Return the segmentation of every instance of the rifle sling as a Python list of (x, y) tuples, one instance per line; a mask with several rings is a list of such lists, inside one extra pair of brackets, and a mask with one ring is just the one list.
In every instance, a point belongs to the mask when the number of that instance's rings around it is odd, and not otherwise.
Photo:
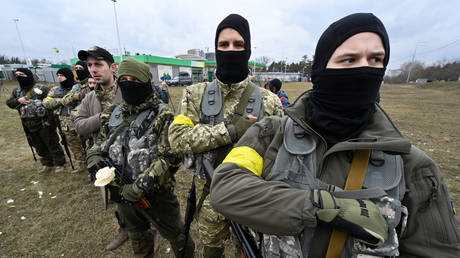
[[(371, 152), (371, 150), (357, 150), (354, 154), (353, 160), (350, 168), (344, 190), (357, 190), (361, 189), (364, 181)], [(330, 237), (329, 245), (327, 251), (326, 258), (336, 258), (340, 257), (347, 237), (347, 233), (334, 229)]]

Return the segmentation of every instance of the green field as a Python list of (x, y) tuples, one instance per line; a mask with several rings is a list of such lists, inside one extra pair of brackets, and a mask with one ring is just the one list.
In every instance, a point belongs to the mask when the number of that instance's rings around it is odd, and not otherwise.
[[(34, 161), (23, 133), (17, 112), (8, 108), (4, 103), (15, 86), (15, 83), (7, 83), (1, 87), (0, 124), (0, 177), (2, 183), (0, 189), (0, 257), (132, 257), (130, 244), (126, 243), (114, 252), (105, 252), (105, 246), (116, 234), (117, 224), (113, 215), (114, 205), (104, 212), (99, 190), (88, 182), (87, 174), (70, 175), (70, 166), (66, 167), (67, 173), (38, 175), (37, 171), (40, 167), (39, 163)], [(381, 104), (399, 128), (412, 142), (431, 156), (441, 169), (449, 186), (451, 194), (456, 203), (460, 204), (460, 107), (460, 84), (441, 85), (417, 87), (404, 85), (384, 85), (381, 91)], [(177, 191), (183, 210), (187, 192), (190, 185), (191, 173), (182, 170), (177, 173)], [(311, 88), (311, 84), (301, 83), (285, 83), (282, 88), (289, 94), (291, 102), (301, 93)], [(156, 257), (174, 257), (167, 241), (161, 239), (159, 252)], [(175, 108), (181, 96), (183, 87), (172, 87), (170, 91)], [(196, 225), (192, 225), (192, 234), (196, 235)], [(196, 242), (197, 250), (202, 246)], [(7, 203), (11, 198), (15, 202)]]

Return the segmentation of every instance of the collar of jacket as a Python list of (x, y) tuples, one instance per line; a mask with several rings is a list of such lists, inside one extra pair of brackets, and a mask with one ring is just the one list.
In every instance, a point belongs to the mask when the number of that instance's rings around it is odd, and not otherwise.
[(242, 81), (237, 83), (231, 84), (226, 84), (220, 81), (216, 78), (218, 86), (220, 87), (223, 97), (230, 93), (234, 92), (238, 92), (243, 90), (248, 85), (249, 81), (249, 75), (247, 78)]
[[(116, 95), (116, 89), (117, 91), (118, 86), (115, 79), (113, 84), (107, 88), (105, 89), (102, 88), (100, 84), (97, 84), (94, 89), (99, 99), (102, 100), (106, 98), (106, 96)], [(109, 94), (112, 93), (114, 94)]]
[(89, 77), (88, 77), (84, 79), (80, 81), (79, 80), (80, 85), (86, 86), (85, 85), (87, 84), (88, 80)]
[[(411, 148), (411, 144), (409, 140), (405, 138), (388, 116), (378, 104), (376, 104), (376, 111), (372, 119), (369, 124), (357, 138), (352, 139), (338, 143), (328, 149), (325, 156), (334, 152), (352, 150), (364, 149), (379, 150), (393, 154), (408, 154)], [(285, 109), (287, 115), (301, 126), (305, 130), (316, 137), (321, 139), (322, 144), (326, 144), (323, 138), (316, 133), (308, 124), (305, 118), (306, 102), (311, 91), (306, 91), (295, 100), (293, 104)]]

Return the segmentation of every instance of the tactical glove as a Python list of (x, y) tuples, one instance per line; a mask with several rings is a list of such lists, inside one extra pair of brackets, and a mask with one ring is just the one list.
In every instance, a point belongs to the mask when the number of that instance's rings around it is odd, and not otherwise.
[(142, 190), (138, 188), (136, 184), (126, 184), (128, 185), (123, 185), (120, 190), (122, 198), (127, 201), (132, 202), (136, 202), (140, 200), (143, 194), (143, 192)]
[(90, 149), (87, 154), (86, 159), (87, 164), (87, 168), (90, 174), (94, 176), (98, 170), (104, 167), (105, 167), (105, 163), (103, 161), (103, 157), (100, 151)]
[(232, 124), (227, 125), (227, 129), (229, 132), (232, 142), (237, 142), (250, 126), (251, 127), (255, 122), (256, 124), (257, 120), (258, 119), (254, 119), (246, 117), (242, 117), (238, 119), (234, 125)]
[(322, 190), (312, 190), (311, 196), (313, 205), (319, 208), (316, 214), (318, 219), (329, 224), (336, 229), (347, 233), (361, 241), (367, 244), (379, 246), (387, 240), (388, 236), (388, 229), (387, 224), (380, 212), (379, 208), (373, 203), (367, 200), (336, 198), (326, 191)]

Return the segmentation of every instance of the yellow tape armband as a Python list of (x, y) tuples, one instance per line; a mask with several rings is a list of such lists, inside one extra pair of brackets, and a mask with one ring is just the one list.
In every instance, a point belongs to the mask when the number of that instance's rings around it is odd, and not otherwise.
[(48, 96), (45, 98), (52, 100), (53, 98), (49, 96)]
[(181, 115), (176, 116), (172, 123), (172, 124), (185, 125), (192, 127), (194, 127), (194, 124), (192, 120), (188, 117), (181, 114)]
[(240, 146), (242, 147), (237, 147), (231, 150), (222, 163), (234, 163), (249, 170), (258, 176), (262, 176), (263, 166), (263, 158), (253, 149), (249, 147), (245, 146)]

